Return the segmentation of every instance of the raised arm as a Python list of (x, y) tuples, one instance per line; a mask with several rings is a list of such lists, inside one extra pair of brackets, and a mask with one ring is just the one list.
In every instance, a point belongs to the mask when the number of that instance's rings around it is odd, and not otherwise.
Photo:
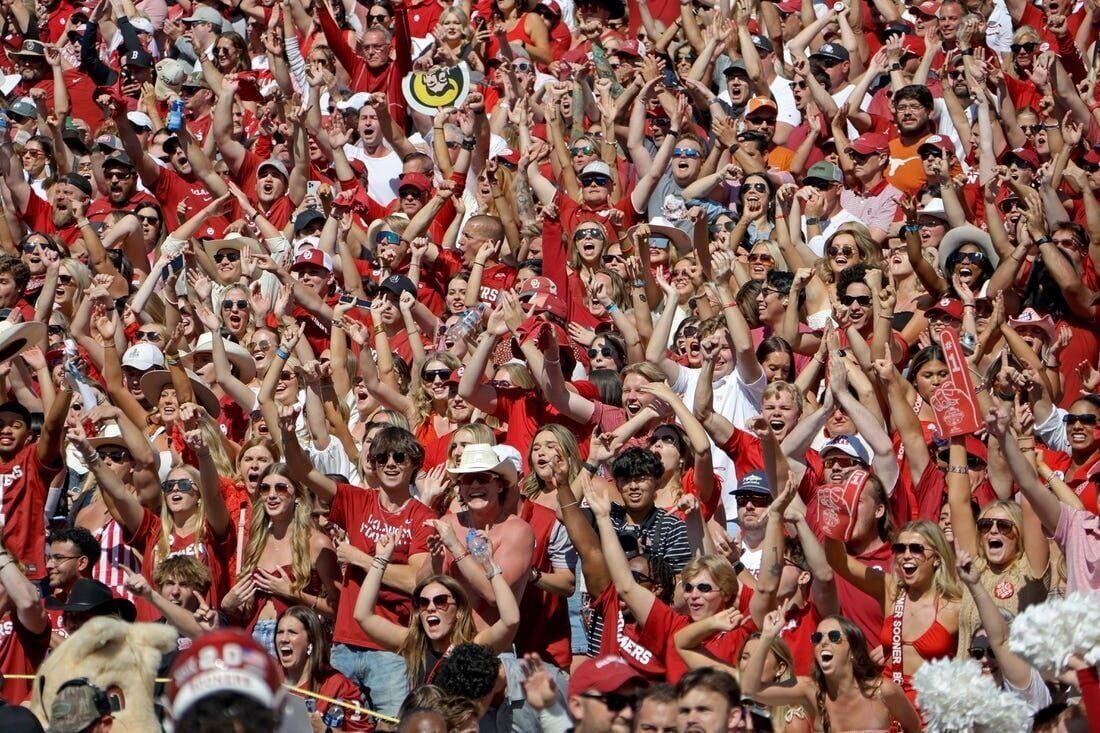
[(407, 627), (395, 623), (375, 613), (375, 609), (382, 583), (382, 579), (396, 544), (394, 538), (388, 534), (375, 539), (375, 556), (371, 558), (363, 553), (348, 553), (350, 543), (339, 548), (340, 555), (367, 572), (355, 603), (353, 618), (371, 638), (392, 652), (398, 651), (405, 641), (409, 633)]

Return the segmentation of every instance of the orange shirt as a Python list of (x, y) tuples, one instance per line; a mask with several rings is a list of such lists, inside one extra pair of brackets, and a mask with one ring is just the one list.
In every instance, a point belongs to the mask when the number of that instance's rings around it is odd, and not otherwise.
[(922, 140), (913, 145), (906, 146), (898, 137), (889, 142), (890, 159), (886, 174), (887, 181), (905, 194), (914, 195), (925, 185), (926, 177), (918, 152)]

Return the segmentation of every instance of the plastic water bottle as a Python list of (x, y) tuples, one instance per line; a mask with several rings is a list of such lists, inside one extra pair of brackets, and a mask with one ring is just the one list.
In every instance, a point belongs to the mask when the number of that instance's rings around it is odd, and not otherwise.
[(184, 102), (179, 99), (174, 99), (171, 103), (166, 126), (169, 131), (176, 132), (182, 130), (184, 125), (183, 120)]
[(474, 558), (483, 562), (488, 561), (492, 555), (492, 551), (489, 542), (477, 532), (478, 531), (472, 528), (468, 530), (466, 538), (467, 549)]
[(449, 328), (446, 334), (446, 338), (453, 343), (458, 343), (475, 330), (488, 308), (485, 303), (479, 303), (475, 308), (464, 312), (458, 321)]
[(343, 727), (345, 715), (342, 707), (335, 705), (331, 705), (322, 717), (322, 723), (329, 728), (339, 728)]

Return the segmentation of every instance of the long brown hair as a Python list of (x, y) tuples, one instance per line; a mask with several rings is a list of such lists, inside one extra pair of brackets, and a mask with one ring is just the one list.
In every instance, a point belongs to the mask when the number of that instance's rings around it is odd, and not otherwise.
[[(873, 661), (869, 652), (866, 638), (861, 629), (845, 617), (835, 614), (826, 617), (821, 621), (832, 620), (838, 624), (849, 645), (853, 677), (865, 697), (875, 690), (882, 679), (882, 667)], [(816, 697), (817, 711), (822, 724), (823, 733), (831, 733), (831, 726), (825, 702), (827, 686), (824, 674), (816, 660), (811, 674), (817, 688)]]
[(405, 659), (410, 687), (415, 688), (426, 683), (425, 677), (428, 672), (424, 667), (431, 645), (431, 641), (424, 631), (419, 612), (415, 608), (415, 602), (424, 588), (433, 583), (443, 585), (454, 598), (456, 606), (456, 617), (448, 639), (449, 646), (473, 641), (476, 634), (472, 611), (467, 594), (461, 585), (451, 577), (443, 575), (433, 575), (416, 584), (412, 594), (414, 608), (410, 618), (408, 632), (397, 653)]
[[(290, 528), (292, 555), (290, 573), (291, 587), (294, 592), (300, 591), (308, 584), (312, 570), (310, 542), (314, 527), (310, 499), (302, 487), (290, 478), (289, 471), (285, 463), (274, 463), (267, 468), (260, 477), (261, 481), (271, 475), (277, 475), (287, 479), (288, 484), (292, 487), (295, 504)], [(257, 567), (270, 535), (271, 521), (267, 514), (260, 493), (253, 499), (248, 540), (238, 577), (243, 577), (253, 572)]]
[(307, 655), (306, 668), (309, 689), (314, 692), (320, 685), (323, 676), (333, 669), (329, 664), (330, 650), (329, 635), (325, 633), (320, 618), (316, 612), (304, 606), (299, 605), (288, 608), (279, 616), (276, 627), (276, 634), (278, 629), (278, 625), (285, 618), (293, 618), (301, 623), (309, 640), (312, 651)]

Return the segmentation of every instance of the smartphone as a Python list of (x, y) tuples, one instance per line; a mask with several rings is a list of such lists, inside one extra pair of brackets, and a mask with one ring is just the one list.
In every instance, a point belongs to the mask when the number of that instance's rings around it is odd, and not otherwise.
[(340, 302), (345, 303), (354, 303), (356, 307), (369, 309), (372, 303), (368, 300), (353, 298), (355, 297), (349, 294), (345, 294), (340, 297)]
[(185, 263), (183, 254), (180, 254), (171, 260), (166, 268), (162, 271), (162, 278), (167, 281), (171, 273), (179, 273), (183, 268)]
[(307, 182), (307, 194), (318, 198), (320, 186), (320, 181), (312, 180)]

